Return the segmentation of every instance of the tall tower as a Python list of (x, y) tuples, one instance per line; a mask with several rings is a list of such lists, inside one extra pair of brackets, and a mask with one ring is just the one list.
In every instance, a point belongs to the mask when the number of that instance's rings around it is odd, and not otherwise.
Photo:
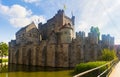
[(71, 12), (72, 16), (71, 21), (72, 19), (72, 24), (75, 25), (75, 16), (73, 16), (73, 12)]
[(69, 24), (65, 24), (62, 28), (61, 26), (60, 32), (61, 30), (61, 43), (71, 43), (73, 38), (74, 38), (74, 34), (72, 25), (68, 23)]
[[(59, 20), (60, 21), (60, 25), (59, 30), (61, 35), (60, 40), (61, 38), (61, 43), (71, 43), (73, 38), (75, 37), (74, 26), (75, 15), (74, 17), (72, 14), (72, 18), (70, 18), (64, 14), (64, 10), (60, 10), (59, 12), (58, 10), (58, 14), (62, 15), (61, 16)], [(61, 20), (61, 18), (62, 18), (62, 19)], [(62, 24), (62, 25), (61, 26), (61, 24)]]

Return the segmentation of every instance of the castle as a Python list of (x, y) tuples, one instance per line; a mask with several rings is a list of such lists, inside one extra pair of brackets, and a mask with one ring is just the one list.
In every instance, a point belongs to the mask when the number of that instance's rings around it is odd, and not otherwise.
[(39, 23), (38, 25), (38, 29), (36, 26), (33, 22), (25, 27), (21, 28), (16, 34), (16, 40), (11, 40), (11, 42), (9, 42), (9, 63), (21, 64), (28, 65), (44, 66), (57, 67), (73, 67), (77, 64), (81, 63), (82, 62), (94, 61), (98, 59), (101, 55), (101, 50), (104, 48), (108, 48), (113, 49), (114, 45), (114, 38), (109, 35), (104, 35), (102, 36), (102, 40), (99, 40), (99, 33), (94, 29), (96, 28), (92, 27), (90, 32), (88, 33), (88, 37), (85, 36), (85, 32), (79, 32), (75, 33), (74, 29), (75, 23), (75, 16), (73, 16), (70, 18), (65, 15), (64, 10), (59, 10), (55, 16), (47, 21), (45, 24)]

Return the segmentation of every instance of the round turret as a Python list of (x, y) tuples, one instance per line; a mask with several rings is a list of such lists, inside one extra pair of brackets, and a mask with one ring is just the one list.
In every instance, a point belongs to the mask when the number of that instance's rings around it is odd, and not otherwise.
[(71, 43), (74, 36), (73, 30), (72, 26), (68, 23), (69, 24), (66, 24), (60, 28), (61, 36), (61, 43)]

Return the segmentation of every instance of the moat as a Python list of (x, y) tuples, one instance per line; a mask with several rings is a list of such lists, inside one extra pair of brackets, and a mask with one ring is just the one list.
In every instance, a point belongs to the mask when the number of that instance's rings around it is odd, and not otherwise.
[(6, 66), (4, 65), (0, 66), (0, 77), (72, 77), (72, 72), (73, 72), (72, 68), (58, 68), (44, 67), (33, 66), (19, 65), (14, 64), (11, 64), (7, 65)]

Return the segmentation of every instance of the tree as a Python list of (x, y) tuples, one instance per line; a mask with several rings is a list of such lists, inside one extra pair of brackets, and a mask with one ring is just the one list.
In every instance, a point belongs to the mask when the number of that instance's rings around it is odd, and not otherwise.
[(98, 36), (98, 40), (100, 40), (100, 32), (98, 27), (94, 27), (92, 26), (90, 30), (92, 32), (96, 32)]
[(110, 61), (116, 58), (117, 58), (115, 50), (105, 49), (103, 49), (101, 59), (105, 61)]
[(8, 54), (8, 45), (6, 43), (2, 42), (0, 42), (0, 57), (3, 58), (3, 56), (7, 56)]

